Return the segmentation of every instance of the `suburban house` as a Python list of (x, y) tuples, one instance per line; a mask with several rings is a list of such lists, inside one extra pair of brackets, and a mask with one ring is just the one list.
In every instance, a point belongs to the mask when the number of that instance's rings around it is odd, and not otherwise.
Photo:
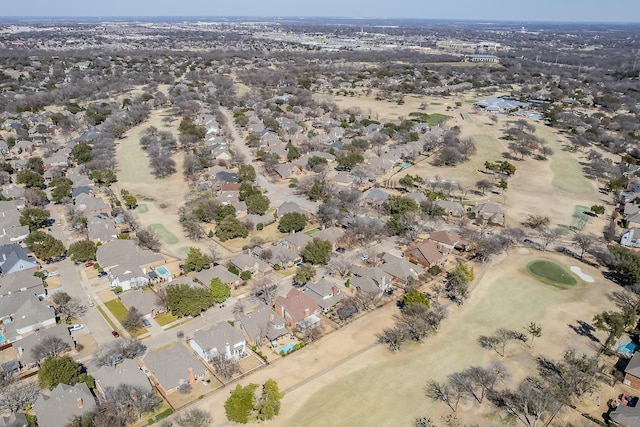
[(465, 210), (462, 203), (439, 199), (434, 201), (434, 204), (438, 206), (443, 209), (448, 216), (459, 217), (463, 217)]
[(322, 277), (318, 282), (312, 283), (314, 282), (307, 283), (303, 293), (313, 299), (322, 310), (325, 314), (346, 296), (341, 291), (336, 284), (331, 283)]
[(33, 405), (33, 409), (38, 420), (39, 427), (63, 427), (67, 426), (71, 418), (76, 416), (80, 416), (85, 412), (91, 412), (97, 409), (96, 401), (85, 383), (78, 383), (73, 386), (65, 384), (60, 384), (51, 391), (43, 390)]
[(115, 366), (101, 366), (96, 370), (92, 370), (91, 374), (95, 379), (96, 389), (99, 395), (103, 396), (107, 387), (117, 388), (121, 384), (126, 384), (141, 388), (151, 392), (152, 387), (148, 377), (134, 360), (126, 358)]
[(445, 265), (446, 255), (450, 252), (437, 243), (431, 240), (426, 240), (418, 245), (408, 247), (405, 252), (405, 256), (408, 261), (417, 263), (428, 268), (435, 266), (440, 266)]
[(388, 201), (389, 193), (379, 188), (371, 188), (366, 194), (364, 198), (364, 202), (369, 205), (376, 206), (381, 206)]
[(282, 239), (283, 244), (289, 249), (295, 253), (299, 255), (306, 245), (311, 241), (312, 241), (312, 237), (302, 232), (297, 232), (287, 236)]
[(20, 270), (0, 277), (0, 297), (4, 297), (19, 292), (27, 292), (35, 295), (44, 299), (47, 293), (44, 287), (42, 279), (34, 275), (34, 270)]
[(383, 259), (384, 263), (380, 266), (381, 270), (393, 277), (394, 280), (403, 283), (407, 283), (409, 279), (417, 279), (424, 273), (424, 269), (418, 265), (417, 265), (388, 253), (383, 255)]
[(333, 248), (335, 248), (338, 241), (345, 235), (345, 231), (343, 228), (332, 226), (334, 227), (328, 227), (313, 234), (312, 238), (317, 238), (328, 241), (332, 244)]
[(150, 280), (146, 273), (141, 268), (134, 265), (119, 265), (109, 269), (109, 279), (112, 288), (121, 287), (123, 291), (134, 289), (148, 285)]
[(252, 344), (260, 345), (265, 338), (273, 344), (281, 337), (289, 333), (285, 326), (285, 321), (280, 315), (276, 314), (272, 308), (261, 302), (252, 312), (238, 315), (238, 321), (240, 328)]
[(41, 268), (36, 259), (29, 255), (29, 251), (25, 248), (16, 243), (11, 243), (0, 246), (0, 269), (3, 274), (8, 274), (23, 270), (38, 269)]
[(378, 267), (368, 267), (354, 266), (351, 270), (352, 276), (350, 280), (351, 285), (358, 289), (373, 295), (380, 296), (385, 292), (390, 290), (392, 287), (392, 276), (387, 273)]
[(98, 247), (96, 253), (96, 258), (101, 267), (107, 271), (119, 265), (134, 266), (140, 267), (144, 272), (161, 265), (165, 263), (164, 257), (160, 254), (138, 247), (134, 241), (130, 240), (115, 240), (106, 243)]
[(26, 415), (23, 413), (12, 412), (7, 415), (0, 415), (0, 427), (28, 427), (29, 423), (26, 418)]
[(96, 215), (102, 213), (108, 214), (111, 210), (111, 208), (102, 198), (96, 197), (92, 195), (82, 193), (75, 197), (74, 202), (76, 208), (86, 216)]
[(636, 248), (640, 248), (640, 228), (632, 228), (625, 232), (622, 236), (620, 240), (620, 244), (624, 246), (634, 247)]
[(54, 308), (40, 301), (38, 297), (32, 294), (27, 296), (23, 300), (17, 299), (13, 299), (14, 295), (10, 297), (2, 297), (3, 303), (5, 299), (9, 300), (9, 305), (12, 301), (17, 303), (13, 308), (13, 313), (10, 314), (10, 323), (6, 320), (9, 316), (5, 316), (7, 313), (0, 312), (0, 316), (4, 317), (5, 327), (5, 338), (8, 340), (12, 339), (14, 340), (19, 339), (24, 335), (39, 329), (43, 329), (52, 326), (56, 324), (56, 317)]
[(193, 334), (193, 338), (189, 340), (189, 344), (194, 351), (206, 362), (210, 362), (217, 357), (222, 355), (227, 359), (233, 359), (237, 360), (247, 356), (246, 345), (246, 341), (239, 330), (233, 327), (227, 322), (221, 322), (206, 330), (196, 330)]
[(126, 307), (130, 309), (134, 307), (143, 315), (154, 313), (159, 306), (160, 305), (158, 296), (154, 292), (147, 290), (146, 292), (142, 289), (138, 289), (131, 292), (126, 292), (120, 295), (119, 297)]
[(637, 390), (640, 390), (640, 353), (636, 352), (632, 357), (626, 367), (624, 372), (625, 374), (623, 383), (628, 386)]
[(286, 268), (299, 258), (297, 254), (286, 247), (281, 245), (274, 245), (267, 247), (257, 247), (252, 250), (254, 254), (262, 259), (269, 257), (265, 260), (273, 267), (278, 266), (282, 268)]
[(67, 346), (65, 351), (75, 348), (75, 343), (66, 324), (57, 324), (55, 326), (37, 331), (13, 343), (14, 348), (19, 357), (22, 366), (29, 368), (36, 365), (39, 361), (33, 354), (33, 349), (46, 339), (54, 337), (64, 342)]
[(491, 224), (496, 224), (500, 225), (504, 224), (505, 220), (502, 207), (496, 203), (489, 202), (476, 205), (471, 211), (474, 214), (476, 218), (487, 222)]
[(20, 225), (20, 215), (15, 201), (4, 201), (0, 203), (0, 243), (8, 244), (20, 242), (28, 236), (29, 232), (29, 227)]
[(204, 269), (196, 273), (194, 277), (206, 286), (208, 286), (213, 278), (219, 278), (222, 282), (226, 284), (231, 288), (236, 287), (240, 285), (241, 279), (236, 275), (228, 271), (228, 269), (221, 265), (217, 265), (213, 267), (208, 269)]
[(283, 317), (289, 326), (303, 328), (311, 327), (320, 322), (319, 314), (321, 310), (320, 306), (310, 297), (297, 289), (291, 289), (285, 297), (278, 296), (275, 301), (275, 312), (279, 315)]
[(453, 231), (444, 230), (442, 231), (438, 231), (432, 232), (429, 236), (429, 240), (434, 242), (441, 246), (441, 251), (444, 253), (450, 253), (457, 247), (461, 247), (462, 239), (460, 235)]
[(111, 241), (116, 240), (118, 233), (112, 220), (102, 215), (94, 216), (88, 218), (87, 227), (88, 238), (95, 243), (105, 243)]
[(195, 357), (189, 349), (180, 343), (176, 343), (159, 349), (149, 350), (142, 360), (146, 369), (143, 370), (149, 378), (152, 384), (156, 385), (159, 391), (165, 395), (177, 391), (178, 387), (184, 384), (191, 384), (199, 379), (203, 379), (207, 370), (205, 366)]
[(302, 214), (306, 216), (309, 214), (295, 202), (291, 201), (286, 201), (280, 205), (277, 209), (277, 216), (280, 217), (288, 213), (294, 212)]
[(264, 274), (273, 271), (270, 265), (260, 259), (251, 256), (245, 253), (241, 253), (229, 260), (230, 265), (234, 266), (240, 271), (250, 271), (253, 275), (260, 273)]

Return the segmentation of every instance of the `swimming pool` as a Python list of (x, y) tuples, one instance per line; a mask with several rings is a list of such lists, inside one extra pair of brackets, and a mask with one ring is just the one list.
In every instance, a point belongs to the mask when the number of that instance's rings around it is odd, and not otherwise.
[(157, 274), (164, 276), (169, 275), (169, 271), (163, 266), (159, 267), (155, 270)]
[(542, 115), (537, 113), (530, 113), (529, 112), (528, 117), (533, 119), (540, 120), (542, 117)]
[(405, 169), (411, 166), (411, 163), (405, 162), (402, 165), (402, 169)]
[(618, 346), (618, 351), (623, 354), (631, 356), (635, 352), (638, 347), (638, 344), (630, 341), (621, 341)]
[(277, 349), (277, 353), (280, 354), (287, 354), (294, 350), (294, 348), (297, 343), (298, 342), (293, 342), (286, 345), (282, 346)]
[(0, 334), (0, 343), (4, 341), (4, 338), (1, 332)]

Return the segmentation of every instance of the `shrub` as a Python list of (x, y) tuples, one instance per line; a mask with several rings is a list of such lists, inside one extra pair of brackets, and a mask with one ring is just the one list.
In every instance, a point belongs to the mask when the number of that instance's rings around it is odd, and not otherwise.
[(114, 292), (117, 294), (122, 293), (123, 291), (123, 290), (122, 286), (117, 286), (114, 288)]
[(260, 223), (256, 224), (256, 230), (258, 231), (262, 231), (264, 227), (264, 224), (263, 223)]
[(240, 273), (240, 278), (244, 280), (248, 280), (251, 279), (252, 275), (251, 271), (245, 270)]
[(228, 267), (228, 271), (233, 274), (238, 275), (240, 274), (240, 272), (238, 268), (233, 265), (231, 265)]

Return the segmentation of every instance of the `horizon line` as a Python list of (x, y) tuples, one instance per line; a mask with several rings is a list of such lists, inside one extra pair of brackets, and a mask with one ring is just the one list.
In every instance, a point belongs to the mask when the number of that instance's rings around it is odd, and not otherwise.
[(391, 21), (395, 20), (404, 21), (437, 21), (464, 22), (483, 23), (487, 24), (494, 23), (525, 23), (548, 24), (602, 24), (625, 25), (633, 24), (639, 25), (640, 21), (582, 21), (560, 20), (529, 20), (512, 18), (508, 19), (452, 18), (403, 17), (372, 17), (350, 16), (321, 16), (299, 15), (271, 15), (267, 16), (255, 15), (222, 15), (218, 16), (214, 15), (57, 15), (53, 16), (35, 15), (7, 15), (0, 17), (0, 21), (8, 21), (20, 19), (54, 20), (67, 19), (87, 19), (98, 20), (121, 19), (133, 19), (137, 20), (146, 19), (219, 19), (232, 18), (280, 20), (285, 19), (310, 19), (359, 20), (363, 21), (372, 20), (382, 20)]

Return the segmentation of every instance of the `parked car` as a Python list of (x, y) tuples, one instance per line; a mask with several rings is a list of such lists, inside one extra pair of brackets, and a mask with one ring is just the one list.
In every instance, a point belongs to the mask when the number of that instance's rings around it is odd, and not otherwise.
[(94, 263), (92, 262), (87, 262), (85, 265), (85, 267), (88, 267), (86, 268), (94, 266)]
[(364, 261), (368, 260), (369, 258), (370, 257), (366, 254), (364, 254), (361, 256), (361, 260)]
[(49, 271), (43, 269), (43, 270), (40, 271), (44, 277), (49, 277), (50, 275)]
[(116, 366), (118, 364), (123, 362), (124, 361), (124, 357), (122, 356), (117, 356), (112, 359), (112, 366)]
[(145, 318), (143, 318), (142, 321), (143, 323), (146, 328), (150, 328), (152, 326), (149, 320)]
[(97, 277), (99, 278), (104, 277), (107, 275), (107, 272), (103, 271), (99, 273), (98, 273)]
[(117, 338), (120, 337), (119, 333), (115, 330), (113, 330), (112, 333), (113, 337)]
[(53, 272), (49, 272), (48, 277), (54, 277), (59, 275), (59, 272), (57, 271), (51, 271)]
[(68, 327), (69, 331), (76, 331), (80, 330), (84, 328), (84, 324), (75, 324)]
[(89, 307), (93, 307), (94, 305), (94, 303), (92, 299), (89, 299), (88, 304)]
[(336, 252), (341, 253), (345, 253), (346, 249), (343, 247), (337, 247), (336, 250)]

